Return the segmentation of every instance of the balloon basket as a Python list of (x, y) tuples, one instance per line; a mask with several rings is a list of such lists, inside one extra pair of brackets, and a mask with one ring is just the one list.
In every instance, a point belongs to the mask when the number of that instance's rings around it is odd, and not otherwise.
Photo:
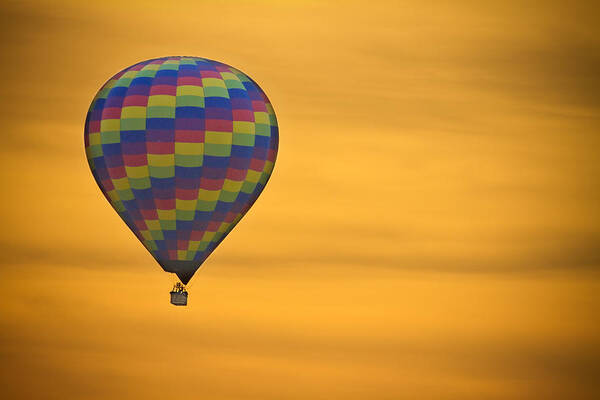
[(170, 293), (170, 301), (172, 305), (179, 306), (187, 306), (188, 293), (186, 290), (184, 285), (178, 282), (175, 285)]

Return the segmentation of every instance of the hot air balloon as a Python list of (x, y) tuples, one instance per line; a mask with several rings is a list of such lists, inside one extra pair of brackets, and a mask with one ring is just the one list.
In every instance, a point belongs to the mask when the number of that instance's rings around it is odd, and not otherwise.
[(278, 125), (272, 105), (260, 87), (245, 74), (226, 64), (204, 58), (176, 56), (147, 60), (126, 68), (109, 79), (93, 99), (86, 118), (84, 135), (86, 154), (93, 176), (105, 197), (130, 229), (165, 271), (176, 274), (181, 281), (171, 290), (171, 304), (186, 305), (188, 294), (184, 286), (213, 251), (236, 225), (261, 194), (273, 170), (278, 148)]

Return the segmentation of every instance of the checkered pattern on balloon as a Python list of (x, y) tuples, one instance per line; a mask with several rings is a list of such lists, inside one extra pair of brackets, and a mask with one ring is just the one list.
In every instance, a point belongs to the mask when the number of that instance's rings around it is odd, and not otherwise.
[[(267, 97), (256, 83), (239, 70), (215, 61), (193, 57), (169, 57), (147, 61), (131, 66), (112, 77), (100, 90), (90, 106), (85, 125), (85, 143), (87, 156), (93, 175), (107, 199), (134, 233), (165, 270), (173, 269), (173, 265), (200, 265), (241, 219), (263, 190), (272, 172), (278, 149), (278, 127), (274, 111)], [(177, 274), (186, 282), (192, 276)]]

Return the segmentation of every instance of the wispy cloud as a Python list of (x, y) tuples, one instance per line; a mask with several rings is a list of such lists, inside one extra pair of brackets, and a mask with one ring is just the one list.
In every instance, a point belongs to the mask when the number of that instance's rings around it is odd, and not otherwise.
[[(598, 398), (592, 369), (598, 358), (597, 298), (600, 261), (600, 166), (598, 162), (600, 105), (600, 37), (593, 5), (582, 2), (533, 4), (527, 2), (431, 3), (380, 1), (311, 2), (178, 2), (176, 7), (163, 1), (90, 3), (43, 1), (2, 3), (0, 113), (3, 125), (0, 165), (2, 230), (0, 234), (0, 356), (4, 361), (0, 376), (0, 392), (14, 398), (165, 398), (184, 385), (187, 394), (215, 399), (248, 398), (443, 399)], [(197, 55), (221, 60), (242, 69), (259, 82), (274, 104), (281, 129), (280, 151), (273, 177), (258, 202), (206, 263), (206, 269), (196, 278), (188, 310), (167, 308), (168, 278), (119, 219), (94, 184), (83, 153), (82, 127), (89, 101), (100, 85), (116, 71), (142, 59), (173, 54)]]

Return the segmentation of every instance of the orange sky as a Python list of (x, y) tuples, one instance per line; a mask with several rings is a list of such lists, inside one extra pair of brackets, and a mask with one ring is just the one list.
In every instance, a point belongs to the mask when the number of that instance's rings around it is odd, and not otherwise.
[[(597, 26), (598, 9), (580, 2), (545, 2), (543, 8), (527, 2), (505, 2), (492, 6), (477, 2), (361, 1), (327, 2), (297, 1), (202, 1), (156, 2), (7, 1), (1, 7), (2, 47), (0, 112), (4, 126), (0, 163), (0, 181), (3, 186), (0, 273), (0, 397), (60, 399), (163, 399), (178, 392), (188, 397), (218, 399), (598, 399), (600, 255), (600, 100), (600, 30)], [(280, 127), (280, 150), (274, 173), (259, 201), (193, 278), (189, 308), (175, 308), (167, 302), (172, 278), (161, 270), (104, 199), (89, 172), (83, 148), (83, 124), (89, 103), (102, 83), (119, 70), (141, 60), (168, 55), (194, 55), (218, 60), (239, 68), (259, 83), (274, 105)]]

